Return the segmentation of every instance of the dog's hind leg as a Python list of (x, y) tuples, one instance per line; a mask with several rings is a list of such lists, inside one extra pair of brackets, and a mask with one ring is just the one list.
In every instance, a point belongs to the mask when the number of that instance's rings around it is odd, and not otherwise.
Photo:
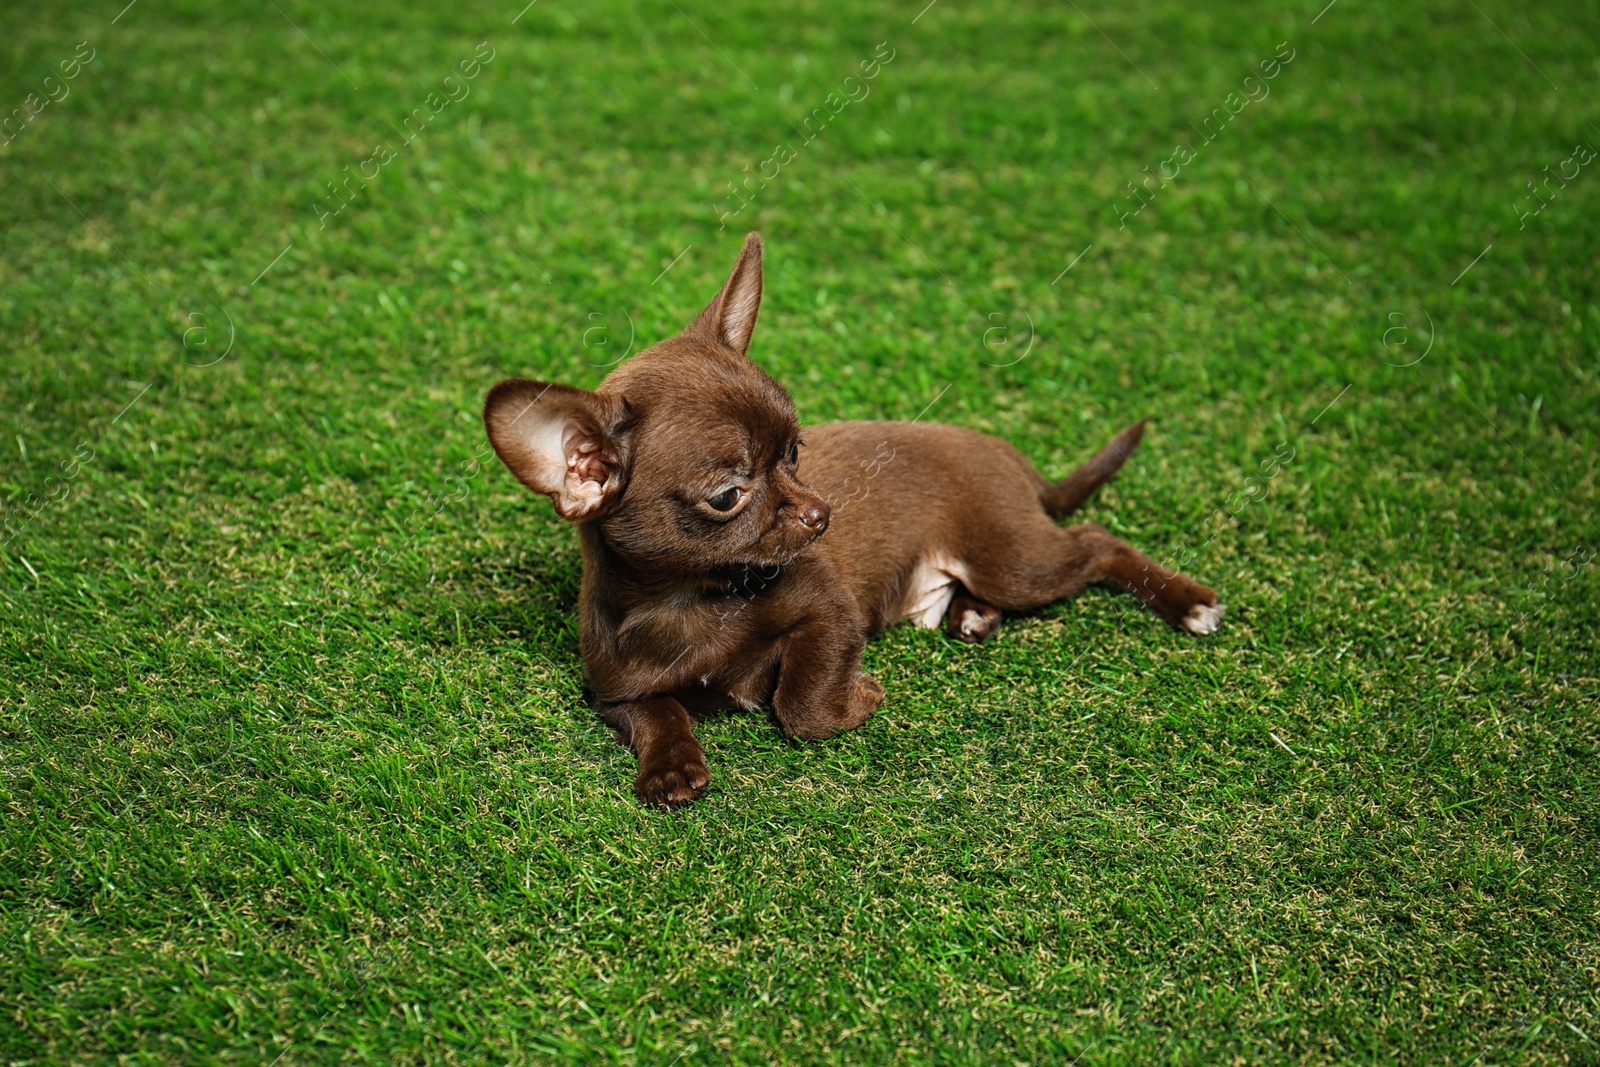
[[(1140, 420), (1121, 431), (1091, 459), (1068, 476), (1053, 484), (1046, 483), (1036, 475), (1040, 504), (1051, 517), (1060, 517), (1075, 511), (1107, 481), (1113, 477), (1137, 448), (1143, 436), (1146, 420)], [(1003, 618), (1001, 608), (975, 595), (967, 588), (958, 586), (947, 615), (946, 634), (953, 638), (975, 644), (988, 640), (999, 628)], [(1048, 540), (1050, 536), (1040, 532), (1034, 536)]]
[(1224, 612), (1212, 590), (1186, 576), (1162, 566), (1113, 536), (1098, 524), (1085, 523), (1062, 529), (1041, 514), (1021, 519), (983, 524), (982, 540), (960, 555), (964, 565), (963, 582), (975, 601), (1007, 610), (1030, 610), (1075, 594), (1092, 582), (1107, 581), (1137, 595), (1175, 628), (1198, 634), (1214, 633)]

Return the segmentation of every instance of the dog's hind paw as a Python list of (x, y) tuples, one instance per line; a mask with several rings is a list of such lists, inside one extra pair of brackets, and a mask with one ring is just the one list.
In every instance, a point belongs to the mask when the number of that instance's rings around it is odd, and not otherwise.
[(1183, 627), (1196, 635), (1207, 635), (1217, 631), (1224, 613), (1224, 605), (1219, 604), (1215, 605), (1195, 604), (1183, 619)]
[(972, 644), (980, 644), (989, 639), (1000, 627), (1003, 616), (1000, 609), (966, 595), (957, 595), (952, 602), (945, 632), (951, 637)]

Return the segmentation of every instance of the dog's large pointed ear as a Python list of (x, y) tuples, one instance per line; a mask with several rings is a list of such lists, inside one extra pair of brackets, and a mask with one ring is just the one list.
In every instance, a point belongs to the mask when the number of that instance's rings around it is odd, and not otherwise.
[(536, 492), (548, 495), (561, 517), (570, 521), (601, 517), (617, 505), (626, 482), (628, 453), (626, 434), (629, 412), (623, 400), (563, 385), (520, 379), (503, 381), (489, 392), (483, 414), (489, 440), (502, 461), (521, 482)]
[(736, 264), (723, 288), (690, 327), (691, 331), (700, 333), (742, 355), (746, 355), (756, 322), (762, 293), (762, 247), (760, 234), (753, 232), (747, 235)]

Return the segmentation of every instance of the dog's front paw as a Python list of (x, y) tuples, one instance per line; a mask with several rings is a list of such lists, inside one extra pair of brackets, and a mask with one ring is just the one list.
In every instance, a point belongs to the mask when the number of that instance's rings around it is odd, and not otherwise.
[(814, 709), (806, 709), (803, 717), (791, 710), (787, 716), (781, 702), (777, 708), (780, 724), (788, 737), (801, 741), (823, 740), (860, 725), (872, 716), (886, 695), (882, 686), (865, 673), (856, 672), (845, 689), (842, 707), (830, 700), (825, 704)]
[(854, 679), (841, 729), (850, 729), (860, 725), (872, 716), (885, 698), (885, 690), (875, 679), (864, 673), (858, 673)]
[(1193, 634), (1206, 635), (1217, 632), (1226, 606), (1219, 604), (1208, 604), (1200, 603), (1192, 606), (1182, 620), (1183, 627)]
[(649, 805), (672, 808), (691, 802), (701, 795), (709, 783), (709, 772), (699, 742), (690, 740), (669, 745), (663, 752), (651, 754), (648, 759), (641, 759), (640, 768), (633, 787), (640, 800)]

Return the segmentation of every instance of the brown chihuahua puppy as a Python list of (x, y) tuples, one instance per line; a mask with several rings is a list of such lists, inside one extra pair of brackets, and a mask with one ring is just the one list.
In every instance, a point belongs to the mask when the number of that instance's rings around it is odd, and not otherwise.
[(1215, 631), (1223, 611), (1211, 589), (1160, 566), (1091, 522), (1062, 529), (1051, 518), (1069, 513), (1117, 471), (1143, 435), (1143, 421), (1125, 430), (1085, 466), (1058, 483), (1047, 482), (1014, 447), (996, 438), (953, 426), (899, 422), (835, 422), (802, 431), (790, 394), (746, 357), (762, 294), (761, 239), (750, 233), (726, 285), (688, 328), (617, 366), (595, 391), (522, 379), (501, 382), (488, 395), (484, 414), (489, 439), (509, 470), (579, 527), (582, 546), (581, 648), (594, 707), (638, 757), (637, 795), (646, 803), (676, 805), (698, 798), (710, 782), (703, 751), (692, 730), (691, 712), (770, 703), (787, 736), (817, 740), (864, 723), (885, 697), (882, 687), (859, 669), (865, 642), (875, 633), (906, 618), (974, 643), (991, 636), (1005, 611), (1033, 610), (1098, 581), (1112, 581), (1143, 599), (1172, 625), (1201, 635)]

